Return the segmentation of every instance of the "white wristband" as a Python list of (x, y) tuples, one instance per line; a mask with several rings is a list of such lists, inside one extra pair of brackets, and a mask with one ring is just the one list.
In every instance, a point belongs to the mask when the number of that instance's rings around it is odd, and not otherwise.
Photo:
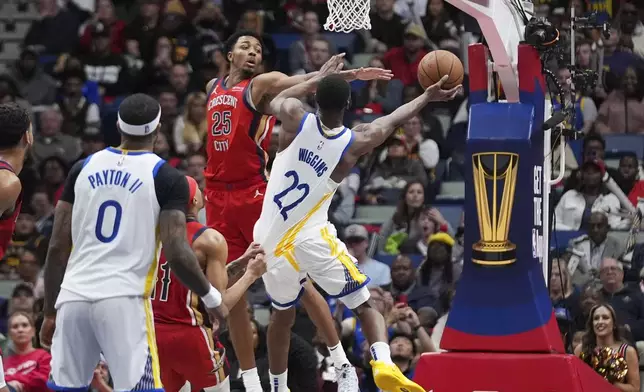
[(215, 287), (211, 286), (210, 290), (206, 295), (202, 297), (202, 299), (207, 308), (214, 308), (219, 306), (222, 302), (222, 296), (221, 294)]

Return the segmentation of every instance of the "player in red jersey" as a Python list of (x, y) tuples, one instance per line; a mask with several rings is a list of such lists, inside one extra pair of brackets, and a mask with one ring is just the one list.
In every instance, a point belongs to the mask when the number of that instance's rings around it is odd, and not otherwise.
[[(22, 169), (26, 153), (33, 142), (33, 136), (31, 130), (31, 121), (26, 110), (14, 103), (0, 104), (0, 258), (1, 260), (12, 238), (17, 218), (20, 212), (22, 197), (22, 187), (18, 175)], [(0, 392), (7, 392), (2, 362), (0, 358)]]
[[(153, 310), (162, 382), (166, 391), (177, 392), (188, 380), (193, 391), (203, 390), (206, 392), (229, 391), (228, 366), (225, 357), (221, 352), (224, 348), (213, 336), (212, 326), (204, 306), (197, 295), (191, 292), (176, 279), (162, 253), (159, 263), (158, 276), (152, 298)], [(196, 182), (192, 177), (187, 176), (190, 189), (190, 203), (187, 214), (187, 238), (209, 280), (223, 294), (223, 302), (227, 308), (232, 308), (244, 294), (250, 285), (266, 271), (261, 248), (252, 244), (242, 257), (226, 266), (227, 252), (226, 241), (220, 233), (199, 223), (196, 218), (198, 212), (203, 206), (203, 198)], [(235, 284), (226, 290), (227, 280), (231, 277), (242, 276)]]
[(20, 210), (22, 199), (22, 187), (18, 175), (22, 169), (26, 153), (33, 142), (30, 119), (26, 110), (14, 103), (0, 104), (0, 236), (0, 258), (1, 260), (12, 237), (16, 221)]
[[(209, 81), (207, 86), (208, 98), (207, 104), (209, 129), (207, 147), (208, 162), (204, 173), (206, 181), (205, 192), (207, 224), (221, 233), (227, 240), (229, 247), (229, 261), (238, 258), (253, 240), (253, 227), (260, 215), (267, 182), (266, 164), (268, 160), (267, 152), (275, 119), (268, 114), (268, 104), (275, 95), (292, 86), (314, 77), (318, 72), (289, 77), (279, 72), (256, 74), (262, 62), (262, 41), (256, 33), (241, 30), (230, 37), (225, 48), (230, 66), (229, 75), (223, 79)], [(344, 392), (343, 381), (350, 378), (357, 382), (355, 371), (349, 364), (338, 337), (326, 302), (309, 282), (302, 295), (302, 302), (312, 320), (320, 331), (330, 349), (331, 357), (338, 372), (339, 392)], [(229, 313), (230, 336), (238, 358), (246, 391), (259, 392), (261, 387), (256, 368), (251, 336), (252, 332), (245, 297)], [(379, 69), (367, 69), (341, 72), (348, 81), (358, 78), (365, 80), (391, 78), (391, 72)], [(335, 55), (325, 66), (341, 67), (342, 55)], [(344, 385), (354, 385), (353, 381)]]

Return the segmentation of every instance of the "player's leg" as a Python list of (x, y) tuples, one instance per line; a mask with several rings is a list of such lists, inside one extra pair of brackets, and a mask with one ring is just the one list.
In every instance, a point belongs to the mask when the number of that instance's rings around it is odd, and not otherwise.
[(163, 387), (166, 392), (179, 392), (187, 380), (181, 373), (177, 371), (176, 367), (188, 358), (192, 354), (185, 352), (184, 347), (185, 343), (180, 332), (180, 326), (169, 324), (155, 324), (155, 332), (158, 351), (158, 356), (162, 383)]
[(267, 258), (268, 270), (262, 278), (274, 309), (270, 319), (267, 334), (267, 343), (269, 359), (269, 372), (271, 385), (273, 392), (284, 392), (288, 390), (287, 383), (287, 370), (291, 328), (294, 322), (295, 314), (294, 306), (304, 292), (302, 285), (305, 281), (305, 275), (298, 270), (287, 261), (283, 259), (276, 259)]
[(163, 388), (161, 378), (151, 302), (147, 298), (133, 297), (118, 297), (101, 300), (94, 303), (90, 311), (90, 315), (97, 339), (108, 364), (113, 379), (115, 391), (133, 391), (162, 392)]
[(76, 391), (89, 388), (96, 366), (100, 360), (100, 348), (94, 333), (89, 317), (91, 302), (69, 302), (62, 304), (56, 315), (56, 328), (52, 339), (51, 353), (52, 357), (50, 379), (47, 384), (50, 389), (57, 391)]
[(371, 363), (373, 370), (374, 380), (379, 389), (394, 392), (425, 392), (422, 388), (404, 376), (391, 359), (386, 326), (384, 318), (377, 310), (372, 308), (368, 302), (370, 295), (366, 285), (370, 279), (358, 269), (356, 261), (349, 255), (345, 245), (339, 241), (331, 229), (325, 228), (322, 232), (319, 240), (312, 240), (302, 243), (296, 250), (296, 256), (300, 260), (306, 260), (305, 268), (312, 279), (324, 290), (329, 294), (340, 299), (348, 308), (353, 310), (360, 321), (363, 332), (371, 345), (370, 349), (373, 359)]
[(216, 346), (211, 329), (203, 326), (195, 327), (190, 326), (182, 328), (182, 338), (183, 350), (190, 356), (177, 366), (177, 370), (186, 377), (190, 384), (192, 391), (199, 391), (204, 390), (205, 392), (218, 391), (229, 391), (228, 376), (229, 372), (225, 359), (225, 351), (222, 346), (221, 350)]
[[(304, 285), (304, 292), (301, 299), (301, 303), (306, 310), (309, 317), (320, 332), (329, 350), (331, 359), (337, 369), (341, 371), (345, 365), (351, 366), (339, 338), (328, 304), (311, 283), (308, 280)], [(353, 368), (351, 371), (356, 372)]]

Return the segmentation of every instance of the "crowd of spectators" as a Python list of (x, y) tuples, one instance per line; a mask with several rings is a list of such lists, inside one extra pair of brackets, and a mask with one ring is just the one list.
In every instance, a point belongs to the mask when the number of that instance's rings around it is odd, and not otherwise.
[[(207, 80), (227, 75), (227, 62), (223, 42), (236, 29), (250, 29), (263, 36), (263, 71), (275, 70), (294, 75), (318, 70), (335, 52), (346, 52), (347, 67), (372, 66), (392, 69), (394, 80), (354, 83), (351, 107), (346, 116), (347, 127), (388, 113), (422, 93), (415, 74), (420, 60), (429, 50), (448, 49), (465, 61), (466, 44), (480, 40), (472, 21), (443, 0), (373, 0), (370, 30), (338, 35), (321, 30), (328, 12), (325, 0), (254, 1), (250, 0), (40, 0), (35, 4), (17, 1), (20, 10), (36, 7), (40, 17), (29, 27), (19, 56), (0, 75), (0, 102), (16, 102), (31, 110), (35, 142), (21, 176), (25, 200), (9, 250), (0, 264), (0, 278), (15, 285), (1, 305), (0, 331), (5, 370), (10, 387), (17, 392), (45, 392), (50, 355), (38, 347), (37, 336), (43, 292), (42, 272), (55, 206), (72, 163), (120, 140), (115, 125), (117, 104), (128, 94), (141, 91), (157, 97), (162, 107), (162, 127), (154, 152), (203, 184)], [(556, 189), (555, 230), (577, 231), (573, 239), (561, 245), (553, 264), (550, 282), (552, 301), (569, 351), (573, 352), (576, 333), (584, 330), (592, 306), (603, 299), (614, 306), (619, 324), (627, 327), (629, 340), (644, 353), (644, 244), (638, 244), (630, 258), (621, 231), (631, 229), (632, 219), (600, 179), (607, 170), (632, 203), (644, 211), (644, 177), (640, 160), (644, 151), (606, 152), (606, 140), (617, 134), (644, 135), (644, 12), (633, 1), (588, 1), (535, 0), (537, 14), (549, 16), (566, 36), (568, 8), (575, 5), (578, 13), (599, 9), (612, 21), (610, 39), (594, 31), (578, 38), (576, 64), (599, 73), (598, 87), (591, 91), (579, 91), (575, 100), (576, 122), (567, 126), (582, 132), (580, 155), (567, 145), (565, 178)], [(464, 216), (446, 217), (440, 200), (446, 184), (463, 183), (468, 105), (467, 94), (453, 102), (430, 105), (402, 126), (381, 149), (364, 158), (341, 184), (333, 200), (329, 216), (362, 270), (370, 276), (373, 303), (387, 318), (393, 361), (411, 378), (420, 353), (440, 350), (440, 336), (463, 265)], [(300, 310), (291, 341), (289, 382), (292, 390), (335, 391), (335, 374), (325, 347), (307, 316)], [(342, 340), (362, 379), (362, 391), (377, 391), (370, 376), (368, 347), (358, 320), (339, 302), (329, 300)], [(269, 391), (264, 313), (269, 305), (260, 280), (249, 293), (253, 311), (257, 364)], [(103, 392), (110, 390), (107, 364), (100, 362), (90, 389)], [(392, 212), (380, 222), (357, 221), (355, 212), (366, 207)], [(231, 355), (233, 390), (243, 390), (234, 356)], [(569, 89), (570, 72), (564, 68), (555, 71), (563, 88)], [(553, 167), (558, 168), (558, 154), (553, 154)], [(562, 104), (554, 94), (555, 107)], [(223, 330), (222, 343), (229, 345)]]

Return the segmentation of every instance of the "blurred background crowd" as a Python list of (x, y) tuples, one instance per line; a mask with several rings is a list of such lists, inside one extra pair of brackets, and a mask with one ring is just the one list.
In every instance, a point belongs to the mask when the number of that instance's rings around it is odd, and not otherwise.
[[(11, 245), (0, 265), (0, 338), (7, 381), (17, 392), (45, 392), (50, 357), (36, 342), (43, 293), (42, 268), (52, 227), (53, 211), (71, 164), (109, 145), (119, 144), (115, 113), (121, 100), (130, 93), (143, 92), (156, 96), (162, 107), (162, 128), (154, 152), (203, 184), (204, 144), (207, 131), (205, 83), (228, 72), (223, 43), (237, 29), (252, 29), (263, 36), (263, 71), (278, 70), (290, 75), (316, 71), (335, 53), (346, 52), (346, 68), (377, 66), (393, 70), (394, 81), (353, 82), (352, 106), (346, 117), (347, 126), (386, 114), (422, 93), (415, 74), (420, 60), (429, 50), (451, 50), (467, 64), (466, 45), (480, 40), (475, 22), (442, 0), (372, 0), (371, 30), (345, 34), (325, 32), (321, 27), (328, 15), (326, 0), (7, 0), (0, 2), (0, 102), (18, 102), (32, 113), (35, 142), (22, 174), (24, 201)], [(625, 327), (630, 343), (644, 341), (644, 244), (636, 245), (632, 257), (625, 257), (632, 222), (615, 196), (600, 181), (607, 170), (634, 205), (644, 210), (644, 173), (641, 167), (644, 151), (644, 7), (631, 0), (539, 0), (534, 8), (559, 26), (564, 43), (569, 35), (570, 6), (578, 13), (597, 11), (613, 26), (608, 40), (596, 31), (577, 37), (576, 64), (598, 72), (598, 84), (592, 91), (579, 91), (575, 100), (576, 122), (568, 125), (582, 134), (566, 146), (564, 178), (555, 190), (551, 296), (567, 347), (572, 351), (593, 305), (604, 299), (616, 309), (616, 322)], [(393, 360), (411, 378), (420, 353), (440, 350), (440, 338), (463, 263), (465, 141), (468, 124), (468, 94), (454, 101), (429, 106), (401, 127), (386, 144), (360, 162), (335, 194), (329, 217), (364, 272), (370, 276), (374, 304), (387, 318)], [(324, 345), (302, 309), (292, 333), (289, 382), (292, 391), (335, 391), (334, 372)], [(328, 300), (346, 348), (362, 379), (362, 391), (377, 391), (369, 375), (367, 345), (359, 323), (341, 303)], [(255, 343), (258, 368), (269, 391), (265, 329), (271, 309), (260, 280), (249, 293), (256, 334)], [(108, 365), (100, 363), (91, 389), (109, 391)], [(231, 358), (233, 390), (243, 390), (234, 354)], [(568, 89), (569, 70), (553, 69), (564, 89)], [(552, 166), (558, 169), (560, 156), (555, 152)]]

